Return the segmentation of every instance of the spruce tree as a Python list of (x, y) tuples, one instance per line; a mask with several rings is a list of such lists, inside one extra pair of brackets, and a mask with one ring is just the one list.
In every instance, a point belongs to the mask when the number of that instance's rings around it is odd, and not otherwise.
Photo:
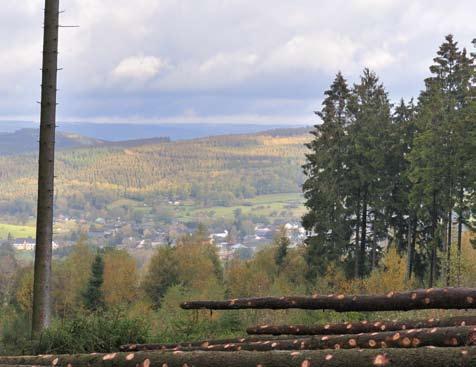
[(102, 289), (103, 284), (104, 280), (104, 264), (102, 256), (98, 253), (92, 265), (91, 272), (91, 276), (88, 283), (87, 287), (83, 295), (84, 303), (85, 308), (91, 311), (98, 311), (103, 309), (105, 305), (104, 301), (104, 297)]
[(385, 196), (388, 191), (389, 184), (386, 166), (389, 156), (388, 147), (392, 144), (391, 125), (391, 107), (386, 90), (380, 82), (376, 74), (365, 68), (359, 83), (353, 87), (350, 108), (352, 122), (349, 128), (350, 145), (347, 158), (349, 184), (345, 206), (351, 210), (356, 221), (355, 236), (359, 243), (355, 251), (355, 277), (364, 277), (370, 269), (372, 264), (372, 258), (367, 258), (369, 247), (375, 259), (378, 249), (376, 244), (387, 236), (387, 229), (385, 223)]
[(349, 214), (344, 205), (348, 181), (347, 174), (348, 166), (345, 162), (348, 158), (348, 127), (349, 121), (348, 106), (350, 94), (347, 84), (342, 74), (338, 73), (329, 90), (326, 91), (322, 109), (315, 113), (322, 119), (322, 124), (316, 125), (312, 133), (315, 138), (306, 146), (310, 149), (310, 153), (306, 155), (307, 162), (303, 167), (307, 178), (303, 187), (308, 212), (303, 218), (303, 225), (311, 234), (306, 241), (307, 248), (306, 259), (308, 266), (308, 278), (312, 279), (325, 273), (329, 262), (344, 260), (347, 253), (352, 232)]

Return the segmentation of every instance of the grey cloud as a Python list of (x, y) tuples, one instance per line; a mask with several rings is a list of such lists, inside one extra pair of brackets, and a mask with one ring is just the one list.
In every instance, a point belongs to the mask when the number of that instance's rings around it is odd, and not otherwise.
[[(67, 11), (62, 17), (62, 24), (80, 24), (80, 28), (62, 29), (60, 60), (65, 69), (60, 76), (60, 101), (59, 118), (64, 120), (159, 121), (215, 121), (308, 122), (313, 120), (312, 110), (317, 107), (324, 91), (337, 71), (341, 70), (351, 82), (356, 80), (363, 67), (368, 66), (376, 70), (393, 98), (417, 96), (435, 51), (447, 33), (454, 33), (462, 45), (469, 45), (474, 36), (472, 26), (476, 4), (470, 0), (463, 0), (451, 3), (439, 0), (293, 0), (135, 0), (62, 0), (62, 7)], [(0, 73), (0, 116), (37, 116), (38, 110), (35, 102), (39, 95), (42, 6), (42, 0), (10, 1), (0, 15), (1, 68)]]

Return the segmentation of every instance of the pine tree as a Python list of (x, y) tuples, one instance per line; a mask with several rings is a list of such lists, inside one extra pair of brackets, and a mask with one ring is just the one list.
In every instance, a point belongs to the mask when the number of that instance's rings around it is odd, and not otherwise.
[(92, 265), (91, 272), (91, 276), (88, 283), (87, 287), (83, 295), (84, 303), (85, 308), (91, 311), (98, 311), (103, 309), (105, 304), (104, 299), (102, 288), (104, 281), (104, 264), (102, 256), (98, 254), (95, 259)]
[(393, 136), (392, 140), (393, 144), (388, 147), (390, 160), (387, 163), (387, 173), (390, 180), (390, 184), (385, 206), (388, 227), (392, 229), (393, 235), (393, 239), (399, 252), (407, 252), (407, 278), (410, 279), (413, 272), (414, 262), (414, 254), (417, 235), (417, 216), (416, 209), (411, 206), (409, 194), (411, 191), (411, 182), (408, 176), (410, 165), (407, 157), (413, 148), (414, 137), (417, 132), (416, 119), (416, 108), (412, 98), (407, 105), (402, 98), (399, 105), (395, 107), (392, 118), (393, 123), (391, 133)]
[(325, 93), (322, 110), (316, 113), (322, 120), (322, 125), (316, 125), (312, 132), (314, 139), (306, 146), (310, 149), (310, 153), (306, 155), (307, 162), (303, 167), (305, 173), (308, 177), (303, 187), (307, 207), (309, 211), (303, 218), (303, 226), (313, 234), (306, 241), (307, 246), (306, 259), (308, 266), (308, 278), (313, 279), (319, 274), (324, 274), (327, 268), (328, 263), (343, 260), (347, 252), (352, 231), (350, 220), (344, 204), (348, 180), (346, 176), (348, 153), (348, 143), (347, 130), (349, 122), (348, 106), (350, 94), (347, 84), (341, 73), (338, 73), (330, 88)]
[[(355, 277), (364, 277), (370, 269), (372, 264), (372, 257), (375, 259), (378, 250), (377, 243), (386, 237), (388, 232), (385, 223), (385, 196), (388, 191), (389, 183), (386, 171), (386, 164), (389, 159), (388, 146), (392, 144), (391, 125), (391, 106), (389, 102), (387, 93), (375, 73), (365, 68), (359, 84), (354, 85), (349, 109), (352, 115), (352, 122), (349, 127), (350, 147), (347, 160), (349, 184), (345, 207), (350, 209), (356, 221), (355, 234), (356, 232)], [(367, 256), (370, 245), (373, 256), (369, 259)]]
[(411, 154), (411, 176), (414, 183), (413, 204), (422, 211), (423, 244), (427, 246), (430, 266), (430, 276), (429, 283), (433, 284), (439, 270), (437, 255), (438, 249), (446, 252), (446, 282), (448, 286), (451, 281), (451, 267), (453, 212), (458, 214), (458, 259), (460, 255), (462, 224), (468, 216), (467, 193), (471, 192), (475, 180), (471, 180), (469, 167), (473, 154), (469, 153), (474, 145), (470, 138), (472, 129), (471, 98), (474, 88), (471, 82), (474, 72), (474, 57), (468, 57), (466, 50), (460, 51), (452, 35), (448, 35), (439, 49), (430, 70), (433, 75), (425, 80), (425, 90), (421, 93), (418, 110), (418, 133), (415, 139), (415, 150)]

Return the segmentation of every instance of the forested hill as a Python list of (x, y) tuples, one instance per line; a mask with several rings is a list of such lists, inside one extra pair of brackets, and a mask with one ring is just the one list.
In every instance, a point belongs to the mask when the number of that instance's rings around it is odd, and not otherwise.
[[(35, 128), (26, 128), (11, 132), (0, 133), (0, 155), (11, 155), (32, 152), (36, 152), (38, 148), (39, 130)], [(58, 132), (56, 136), (56, 148), (61, 149), (95, 146), (96, 145), (102, 145), (104, 141), (93, 138), (83, 136), (75, 133), (63, 132)]]
[[(143, 200), (192, 200), (203, 205), (230, 205), (236, 200), (263, 194), (294, 192), (300, 192), (303, 179), (302, 168), (306, 149), (304, 144), (310, 140), (309, 129), (283, 129), (254, 134), (219, 136), (183, 141), (146, 141), (136, 146), (108, 145), (59, 151), (57, 155), (56, 168), (57, 177), (56, 204), (59, 209), (75, 206), (79, 209), (88, 205), (100, 208), (118, 198), (125, 197)], [(17, 211), (21, 208), (32, 208), (36, 193), (37, 159), (32, 155), (0, 156), (0, 180), (2, 187), (0, 194), (0, 211), (5, 212)]]
[[(148, 144), (159, 143), (171, 140), (167, 137), (162, 137), (121, 141), (111, 141), (93, 138), (75, 133), (61, 131), (57, 131), (56, 136), (56, 149), (60, 150), (65, 149), (69, 149), (85, 147), (109, 147), (113, 146), (120, 147), (133, 147)], [(39, 129), (35, 128), (24, 128), (11, 132), (0, 132), (0, 155), (11, 155), (27, 153), (36, 153), (38, 149)]]

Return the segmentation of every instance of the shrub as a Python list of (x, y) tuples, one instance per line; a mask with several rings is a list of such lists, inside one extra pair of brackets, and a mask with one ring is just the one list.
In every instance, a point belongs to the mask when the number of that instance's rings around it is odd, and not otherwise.
[(115, 312), (100, 313), (78, 316), (63, 322), (57, 321), (43, 334), (35, 349), (35, 353), (49, 353), (66, 354), (117, 351), (121, 345), (131, 343), (146, 343), (149, 333), (149, 327), (145, 320), (141, 318), (130, 318), (121, 311), (113, 311)]

